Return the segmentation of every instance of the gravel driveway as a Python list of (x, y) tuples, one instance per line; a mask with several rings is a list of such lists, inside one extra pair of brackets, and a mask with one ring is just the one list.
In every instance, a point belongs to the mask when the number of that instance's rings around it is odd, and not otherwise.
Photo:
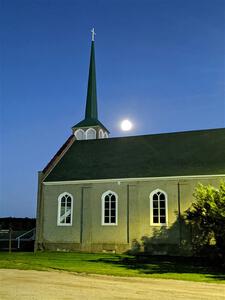
[(135, 299), (172, 300), (187, 299), (194, 300), (196, 299), (225, 300), (225, 284), (200, 283), (184, 281), (140, 278), (104, 276), (100, 275), (80, 275), (72, 273), (55, 271), (48, 272), (40, 271), (0, 269), (0, 300), (18, 300), (22, 299), (43, 300), (47, 299), (60, 300), (92, 299), (96, 300), (127, 299), (131, 300)]

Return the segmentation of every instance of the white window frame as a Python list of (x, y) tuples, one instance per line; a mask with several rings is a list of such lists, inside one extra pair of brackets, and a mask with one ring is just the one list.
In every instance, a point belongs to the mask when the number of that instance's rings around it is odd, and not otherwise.
[[(72, 226), (73, 212), (73, 197), (70, 193), (66, 192), (63, 193), (58, 196), (58, 209), (57, 222), (57, 226)], [(64, 196), (67, 195), (71, 197), (71, 214), (70, 223), (62, 223), (60, 222), (61, 208), (61, 200), (63, 196)]]
[(99, 139), (103, 139), (104, 137), (104, 133), (102, 129), (100, 129), (99, 132)]
[[(86, 138), (85, 131), (83, 129), (80, 129), (76, 130), (74, 134), (77, 140), (83, 140)], [(82, 139), (78, 138), (77, 133), (78, 135), (81, 131), (82, 135), (82, 138), (80, 138)]]
[[(101, 225), (104, 226), (117, 226), (118, 224), (118, 197), (117, 193), (114, 192), (110, 190), (107, 191), (102, 194), (101, 200), (102, 204)], [(106, 197), (110, 193), (114, 195), (116, 200), (115, 207), (116, 211), (115, 216), (115, 223), (105, 223), (105, 195)]]
[[(153, 226), (168, 226), (168, 197), (166, 192), (160, 189), (157, 189), (151, 192), (149, 197), (150, 199), (150, 225)], [(166, 215), (165, 213), (166, 218), (166, 222), (164, 223), (154, 223), (153, 220), (153, 195), (159, 192), (162, 193), (165, 195), (165, 203)], [(159, 213), (159, 217), (160, 219), (160, 215)]]
[[(86, 136), (86, 140), (89, 140), (96, 139), (96, 130), (94, 128), (91, 128), (87, 129), (86, 133), (85, 131)], [(93, 132), (94, 133), (94, 137), (92, 138), (88, 138), (88, 134), (89, 132)]]
[(108, 138), (108, 133), (106, 132), (104, 132), (104, 138)]

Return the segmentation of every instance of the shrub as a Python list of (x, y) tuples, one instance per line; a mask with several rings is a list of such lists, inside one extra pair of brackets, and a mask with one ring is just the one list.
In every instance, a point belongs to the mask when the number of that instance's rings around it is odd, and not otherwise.
[(199, 254), (203, 254), (208, 256), (212, 258), (222, 260), (225, 264), (225, 182), (221, 182), (218, 189), (210, 185), (205, 186), (201, 184), (197, 186), (194, 192), (194, 196), (196, 200), (192, 205), (191, 208), (186, 211), (185, 216), (186, 222), (192, 225), (193, 233), (193, 237), (192, 242), (195, 253)]

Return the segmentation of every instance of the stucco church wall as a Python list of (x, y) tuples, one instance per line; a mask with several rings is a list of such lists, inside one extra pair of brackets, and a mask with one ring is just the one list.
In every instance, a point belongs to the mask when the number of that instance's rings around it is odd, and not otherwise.
[[(168, 252), (168, 245), (181, 245), (181, 243), (190, 243), (190, 230), (183, 225), (178, 217), (179, 213), (179, 199), (181, 215), (193, 202), (193, 193), (194, 189), (199, 182), (206, 184), (211, 184), (217, 187), (222, 177), (210, 177), (192, 178), (172, 178), (137, 180), (122, 180), (102, 181), (86, 183), (75, 183), (43, 184), (42, 198), (43, 204), (42, 212), (44, 216), (41, 236), (45, 249), (56, 250), (60, 250), (65, 249), (74, 251), (76, 250), (97, 252), (106, 251), (110, 251), (122, 252), (132, 248), (134, 241), (140, 243), (144, 241), (146, 250), (152, 251), (154, 245), (159, 245), (157, 249), (165, 249), (161, 252)], [(168, 226), (152, 226), (150, 223), (150, 193), (156, 189), (160, 189), (166, 193), (168, 198)], [(115, 192), (118, 196), (118, 224), (110, 226), (108, 225), (102, 225), (102, 194), (109, 190)], [(69, 192), (73, 197), (73, 219), (72, 226), (57, 226), (58, 200), (58, 196), (64, 192)]]
[[(49, 242), (60, 243), (66, 243), (71, 242), (76, 243), (80, 243), (80, 214), (78, 213), (81, 209), (80, 205), (80, 201), (75, 201), (81, 198), (81, 190), (78, 186), (74, 185), (67, 185), (66, 187), (63, 185), (45, 186), (44, 184), (43, 191), (43, 212), (44, 218), (43, 223), (43, 236), (45, 240)], [(72, 221), (72, 226), (57, 226), (58, 204), (58, 199), (59, 195), (66, 191), (71, 194), (75, 200), (73, 202)]]

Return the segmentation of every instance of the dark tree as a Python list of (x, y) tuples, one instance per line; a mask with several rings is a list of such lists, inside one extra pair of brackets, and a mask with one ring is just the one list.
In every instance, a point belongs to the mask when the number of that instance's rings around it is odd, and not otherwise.
[(0, 218), (0, 229), (9, 229), (11, 226), (11, 229), (17, 231), (24, 230), (28, 230), (33, 229), (36, 225), (36, 220), (33, 218), (21, 218), (8, 217), (4, 218)]

